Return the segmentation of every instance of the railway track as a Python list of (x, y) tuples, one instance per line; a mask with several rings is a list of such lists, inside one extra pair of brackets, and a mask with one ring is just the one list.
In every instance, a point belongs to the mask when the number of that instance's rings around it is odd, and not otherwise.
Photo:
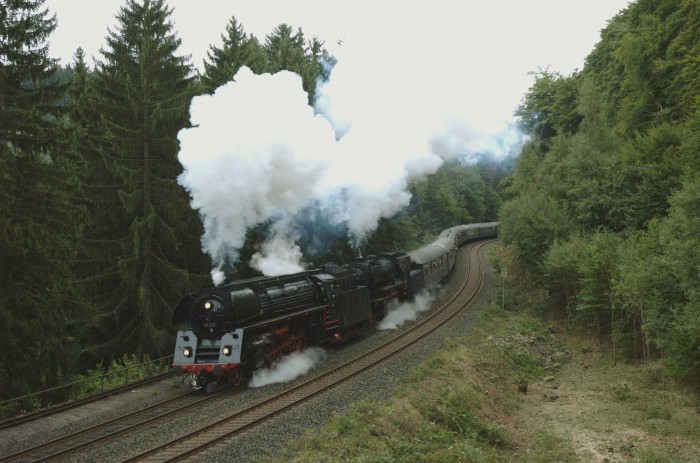
[(36, 462), (55, 461), (104, 442), (110, 441), (126, 433), (133, 432), (139, 429), (178, 414), (187, 413), (231, 390), (223, 390), (214, 394), (206, 395), (198, 394), (199, 391), (192, 391), (96, 425), (5, 456), (0, 456), (0, 462)]
[(484, 286), (484, 274), (481, 250), (495, 240), (474, 243), (469, 250), (467, 276), (462, 287), (450, 301), (420, 323), (382, 345), (351, 361), (276, 395), (234, 412), (223, 418), (128, 459), (124, 462), (153, 462), (176, 461), (189, 457), (223, 443), (234, 437), (282, 414), (300, 404), (311, 399), (356, 376), (404, 350), (423, 338), (430, 335), (457, 315), (474, 300)]
[[(137, 455), (131, 456), (127, 461), (177, 461), (215, 446), (282, 414), (303, 402), (313, 398), (391, 357), (438, 329), (459, 313), (478, 293), (482, 285), (482, 265), (479, 253), (492, 240), (473, 244), (469, 250), (467, 266), (467, 278), (459, 291), (448, 303), (418, 324), (384, 344), (353, 360), (272, 397), (231, 413), (227, 417)], [(98, 445), (105, 445), (131, 433), (135, 434), (141, 429), (198, 410), (207, 402), (219, 399), (220, 395), (232, 392), (228, 389), (204, 396), (194, 393), (188, 393), (94, 426), (61, 437), (9, 455), (0, 456), (0, 462), (38, 462), (64, 460)]]
[(28, 414), (6, 419), (0, 421), (0, 430), (9, 428), (40, 419), (73, 409), (86, 404), (92, 403), (117, 394), (125, 392), (126, 390), (156, 382), (171, 376), (172, 372), (168, 371), (153, 376), (143, 380), (135, 381), (119, 387), (68, 402), (62, 403), (34, 412)]

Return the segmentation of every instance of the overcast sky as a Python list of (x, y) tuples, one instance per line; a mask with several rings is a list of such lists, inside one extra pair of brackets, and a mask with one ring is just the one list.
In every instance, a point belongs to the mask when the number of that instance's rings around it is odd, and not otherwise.
[[(567, 74), (583, 67), (584, 59), (599, 39), (599, 33), (609, 19), (629, 4), (629, 0), (534, 0), (450, 1), (434, 0), (422, 2), (374, 1), (357, 0), (344, 2), (328, 0), (169, 0), (168, 5), (174, 9), (172, 19), (182, 43), (181, 54), (191, 54), (193, 64), (200, 68), (210, 45), (219, 46), (228, 20), (234, 15), (247, 31), (262, 40), (278, 25), (283, 22), (302, 29), (307, 37), (314, 36), (324, 39), (329, 47), (341, 39), (363, 40), (373, 44), (383, 57), (390, 59), (402, 42), (402, 35), (417, 34), (426, 45), (419, 53), (435, 54), (444, 60), (457, 62), (474, 73), (487, 73), (492, 76), (487, 82), (504, 91), (504, 98), (516, 103), (533, 79), (526, 74), (541, 67)], [(58, 28), (51, 37), (51, 54), (69, 65), (77, 48), (83, 47), (90, 63), (92, 56), (98, 57), (109, 27), (114, 28), (115, 16), (126, 0), (47, 0), (45, 5), (58, 15)], [(415, 54), (416, 67), (422, 63), (421, 54)]]

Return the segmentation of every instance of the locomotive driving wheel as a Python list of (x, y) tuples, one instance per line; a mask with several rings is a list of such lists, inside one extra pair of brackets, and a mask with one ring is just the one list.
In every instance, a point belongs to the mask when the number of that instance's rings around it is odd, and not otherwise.
[(196, 383), (198, 387), (200, 387), (205, 388), (207, 385), (209, 381), (209, 377), (207, 373), (203, 370), (201, 371), (200, 371), (196, 378)]
[(282, 356), (280, 349), (276, 348), (270, 350), (266, 353), (265, 358), (264, 367), (268, 369), (272, 368), (275, 363), (280, 360)]
[(239, 387), (241, 383), (241, 373), (240, 368), (234, 368), (231, 373), (231, 382), (235, 387)]

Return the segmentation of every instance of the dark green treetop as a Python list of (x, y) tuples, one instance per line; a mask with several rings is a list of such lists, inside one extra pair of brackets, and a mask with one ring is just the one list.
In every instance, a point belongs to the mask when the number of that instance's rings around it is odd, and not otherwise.
[(118, 23), (115, 31), (109, 31), (106, 48), (100, 51), (105, 61), (98, 61), (95, 76), (95, 108), (102, 125), (95, 144), (107, 169), (117, 182), (107, 194), (111, 196), (117, 216), (127, 220), (118, 224), (119, 238), (105, 243), (105, 253), (113, 253), (112, 273), (118, 275), (120, 283), (111, 296), (112, 301), (98, 325), (106, 342), (95, 351), (117, 355), (127, 352), (160, 355), (170, 348), (171, 308), (177, 298), (191, 288), (190, 274), (186, 269), (186, 265), (195, 265), (201, 252), (198, 241), (200, 233), (191, 233), (198, 220), (189, 207), (187, 193), (175, 182), (182, 169), (177, 159), (179, 149), (178, 132), (188, 125), (188, 110), (191, 97), (192, 67), (187, 56), (176, 55), (181, 40), (175, 35), (170, 18), (172, 11), (163, 0), (128, 0), (117, 16)]
[(258, 74), (266, 71), (268, 66), (266, 53), (256, 38), (245, 33), (243, 27), (233, 16), (226, 27), (226, 35), (221, 36), (223, 44), (221, 48), (212, 45), (207, 53), (208, 60), (204, 60), (204, 73), (201, 79), (205, 92), (212, 93), (218, 87), (231, 80), (242, 66), (248, 66), (254, 73)]
[(327, 53), (323, 49), (323, 43), (315, 38), (307, 42), (300, 27), (295, 33), (290, 25), (283, 23), (275, 28), (266, 38), (264, 46), (268, 57), (268, 70), (273, 73), (283, 70), (287, 70), (299, 74), (302, 78), (303, 87), (309, 96), (309, 102), (315, 101), (315, 90), (317, 77), (322, 76), (323, 68), (321, 62), (322, 58), (327, 57)]

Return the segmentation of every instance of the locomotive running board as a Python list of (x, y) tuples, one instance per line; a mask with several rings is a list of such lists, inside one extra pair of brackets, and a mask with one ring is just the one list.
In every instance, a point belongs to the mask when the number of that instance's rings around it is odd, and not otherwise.
[(326, 305), (322, 305), (314, 307), (298, 311), (291, 312), (273, 319), (265, 320), (265, 321), (243, 327), (246, 331), (254, 329), (261, 328), (294, 318), (301, 316), (305, 316), (318, 311), (322, 310), (328, 306)]

